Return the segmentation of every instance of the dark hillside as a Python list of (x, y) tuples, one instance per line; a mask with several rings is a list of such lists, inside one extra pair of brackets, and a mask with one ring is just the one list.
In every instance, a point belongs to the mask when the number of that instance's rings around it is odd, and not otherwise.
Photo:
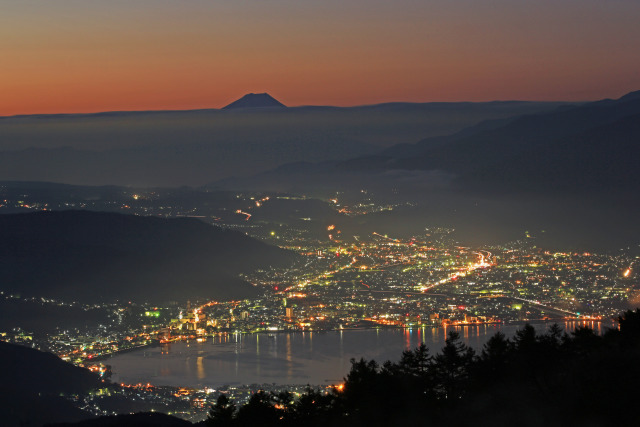
[(56, 393), (79, 393), (98, 386), (102, 383), (97, 376), (84, 368), (80, 368), (63, 361), (52, 353), (46, 353), (22, 346), (0, 341), (0, 384), (4, 387), (9, 387), (13, 389), (27, 392), (32, 391), (49, 394)]
[(68, 401), (58, 395), (62, 394), (82, 393), (94, 388), (99, 387), (102, 383), (96, 375), (85, 369), (77, 367), (63, 361), (53, 354), (45, 353), (29, 348), (0, 341), (0, 401), (0, 424), (4, 426), (38, 426), (45, 422), (60, 421), (76, 421), (90, 416), (74, 406)]
[(169, 415), (158, 413), (138, 413), (113, 416), (105, 416), (90, 420), (86, 420), (82, 422), (75, 422), (51, 424), (46, 425), (50, 427), (188, 427), (193, 425), (189, 422)]
[(0, 263), (4, 276), (2, 284), (3, 290), (28, 295), (71, 298), (84, 301), (126, 299), (157, 301), (191, 299), (199, 297), (217, 299), (245, 298), (256, 294), (256, 288), (236, 278), (238, 273), (272, 265), (286, 265), (294, 259), (293, 254), (253, 239), (239, 232), (226, 230), (206, 224), (196, 219), (166, 219), (84, 211), (64, 211), (0, 216), (0, 239), (4, 242), (0, 249)]

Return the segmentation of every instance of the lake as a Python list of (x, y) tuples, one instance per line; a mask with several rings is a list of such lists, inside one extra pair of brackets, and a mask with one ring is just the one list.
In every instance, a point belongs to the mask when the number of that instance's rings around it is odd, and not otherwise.
[[(484, 325), (463, 327), (404, 329), (370, 329), (316, 332), (300, 332), (263, 334), (223, 334), (208, 338), (203, 342), (178, 342), (115, 355), (103, 362), (112, 366), (113, 375), (112, 380), (129, 384), (146, 383), (161, 385), (196, 387), (250, 384), (301, 384), (324, 385), (340, 383), (351, 367), (350, 358), (373, 359), (381, 363), (387, 360), (398, 361), (403, 350), (417, 347), (423, 341), (434, 354), (442, 348), (448, 331), (457, 330), (467, 344), (478, 351), (497, 330), (511, 336), (522, 326), (508, 325)], [(584, 323), (598, 332), (604, 331), (605, 327), (596, 322)], [(536, 329), (543, 333), (551, 324), (535, 324)], [(575, 323), (560, 324), (568, 330), (573, 330)]]

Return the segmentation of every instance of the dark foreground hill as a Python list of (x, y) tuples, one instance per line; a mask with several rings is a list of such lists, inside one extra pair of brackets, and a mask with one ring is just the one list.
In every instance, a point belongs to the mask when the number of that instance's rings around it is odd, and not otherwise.
[(4, 387), (9, 387), (13, 390), (28, 392), (33, 391), (46, 394), (67, 393), (79, 393), (98, 386), (102, 383), (97, 376), (86, 369), (77, 367), (62, 360), (53, 354), (42, 352), (26, 347), (0, 341), (0, 384)]
[(113, 416), (105, 416), (94, 419), (81, 422), (70, 422), (51, 424), (47, 424), (47, 426), (54, 427), (189, 427), (193, 425), (192, 423), (172, 416), (160, 413), (138, 413)]
[(3, 273), (2, 290), (27, 295), (63, 298), (84, 301), (127, 299), (154, 301), (183, 300), (199, 297), (217, 299), (238, 299), (255, 295), (257, 290), (251, 285), (237, 278), (238, 273), (271, 266), (283, 266), (293, 261), (294, 255), (287, 251), (262, 243), (239, 232), (226, 230), (206, 224), (196, 219), (166, 219), (84, 211), (63, 211), (22, 214), (0, 215), (0, 269)]
[(36, 426), (46, 422), (61, 421), (75, 421), (88, 418), (89, 414), (78, 409), (59, 395), (66, 394), (82, 393), (101, 385), (102, 383), (96, 375), (85, 369), (77, 367), (63, 361), (53, 354), (45, 353), (29, 348), (0, 341), (0, 426)]

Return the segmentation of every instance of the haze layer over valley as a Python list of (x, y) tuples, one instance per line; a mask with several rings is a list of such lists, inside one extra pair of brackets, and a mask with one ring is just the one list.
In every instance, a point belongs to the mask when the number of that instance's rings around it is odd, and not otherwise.
[(229, 108), (217, 110), (128, 112), (2, 117), (0, 121), (0, 180), (35, 180), (75, 184), (157, 186), (203, 185), (225, 178), (251, 176), (287, 163), (304, 161), (309, 162), (337, 161), (374, 153), (398, 143), (414, 143), (426, 137), (450, 134), (485, 120), (502, 119), (516, 115), (552, 110), (562, 103), (522, 102), (455, 103), (394, 103), (356, 107), (274, 107), (260, 99), (257, 104), (231, 104)]

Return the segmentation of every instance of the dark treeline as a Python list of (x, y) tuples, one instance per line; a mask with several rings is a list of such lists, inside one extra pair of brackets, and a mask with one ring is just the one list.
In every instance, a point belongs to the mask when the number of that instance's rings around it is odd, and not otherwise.
[(399, 363), (386, 362), (381, 365), (373, 360), (352, 360), (352, 367), (342, 387), (327, 394), (309, 388), (298, 400), (289, 392), (273, 393), (257, 392), (248, 403), (238, 408), (223, 394), (212, 407), (206, 423), (211, 426), (327, 426), (427, 425), (492, 425), (549, 426), (584, 425), (589, 426), (620, 425), (636, 418), (636, 395), (640, 382), (640, 310), (626, 312), (619, 320), (619, 329), (610, 329), (601, 337), (588, 328), (578, 328), (569, 335), (555, 324), (544, 334), (538, 334), (532, 326), (526, 324), (511, 340), (498, 331), (478, 353), (463, 343), (458, 333), (452, 331), (440, 353), (432, 354), (424, 344), (403, 353)]

